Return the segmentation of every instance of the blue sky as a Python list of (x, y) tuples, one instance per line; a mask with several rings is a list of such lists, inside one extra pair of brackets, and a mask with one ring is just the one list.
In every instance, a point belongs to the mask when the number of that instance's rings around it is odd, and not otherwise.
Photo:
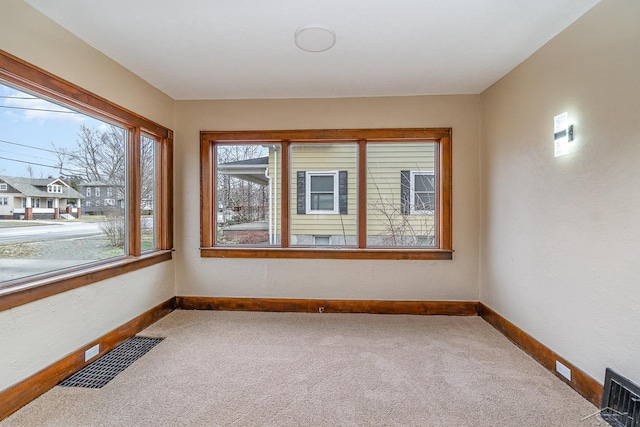
[[(19, 176), (29, 177), (27, 167), (31, 164), (34, 178), (53, 176), (56, 177), (60, 174), (58, 169), (46, 167), (41, 165), (55, 166), (58, 162), (52, 143), (57, 147), (64, 147), (71, 150), (76, 144), (78, 132), (81, 125), (100, 128), (106, 126), (103, 122), (73, 111), (2, 84), (0, 84), (0, 175)], [(67, 169), (66, 173), (72, 172)]]

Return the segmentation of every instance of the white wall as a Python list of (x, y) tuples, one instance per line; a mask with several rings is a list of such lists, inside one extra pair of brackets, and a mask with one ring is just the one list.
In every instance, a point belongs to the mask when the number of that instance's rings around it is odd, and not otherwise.
[[(479, 229), (478, 224), (479, 194), (479, 96), (456, 96), (298, 100), (224, 101), (176, 101), (176, 138), (179, 142), (175, 161), (176, 189), (176, 206), (187, 207), (178, 211), (176, 217), (177, 294), (181, 296), (199, 296), (400, 300), (478, 300)], [(199, 130), (355, 128), (381, 128), (385, 127), (453, 127), (453, 245), (455, 252), (453, 261), (368, 261), (362, 260), (204, 259), (199, 257)]]
[[(606, 367), (611, 367), (640, 383), (640, 171), (640, 3), (636, 0), (604, 0), (482, 95), (482, 120), (481, 301), (602, 383)], [(553, 116), (566, 110), (575, 124), (575, 150), (565, 157), (553, 158)]]
[(174, 262), (165, 262), (151, 267), (130, 273), (0, 312), (0, 334), (2, 345), (0, 345), (0, 391), (24, 379), (59, 360), (70, 353), (118, 327), (149, 309), (165, 301), (174, 295)]
[[(175, 279), (174, 260), (0, 312), (0, 391), (46, 367), (73, 351), (175, 295)], [(70, 81), (109, 100), (169, 127), (173, 127), (173, 100), (79, 40), (19, 0), (1, 0), (0, 5), (0, 48), (18, 57)]]

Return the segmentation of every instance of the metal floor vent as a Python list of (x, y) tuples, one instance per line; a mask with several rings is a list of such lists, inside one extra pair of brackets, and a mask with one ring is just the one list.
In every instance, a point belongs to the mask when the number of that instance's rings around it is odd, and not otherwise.
[(603, 397), (600, 414), (605, 421), (612, 426), (619, 427), (640, 427), (640, 387), (608, 368), (606, 371)]
[(123, 371), (134, 362), (145, 354), (165, 338), (152, 338), (135, 336), (121, 344), (95, 361), (61, 382), (59, 386), (94, 388), (101, 388)]

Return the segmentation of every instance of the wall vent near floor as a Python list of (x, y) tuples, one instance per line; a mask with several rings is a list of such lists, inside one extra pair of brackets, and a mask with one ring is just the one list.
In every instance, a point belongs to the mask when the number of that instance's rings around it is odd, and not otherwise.
[(59, 386), (94, 388), (101, 388), (123, 371), (134, 362), (145, 354), (165, 338), (152, 338), (135, 336), (122, 343), (118, 346), (95, 361), (61, 382)]
[(605, 378), (603, 397), (600, 414), (602, 418), (612, 426), (619, 427), (640, 427), (640, 387), (607, 367)]

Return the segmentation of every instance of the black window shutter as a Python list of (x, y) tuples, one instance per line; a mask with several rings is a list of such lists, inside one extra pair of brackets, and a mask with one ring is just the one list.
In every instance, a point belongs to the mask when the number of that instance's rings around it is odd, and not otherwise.
[(297, 214), (306, 214), (306, 171), (298, 171), (297, 174)]
[(401, 207), (401, 215), (410, 215), (410, 204), (411, 196), (410, 191), (411, 187), (410, 182), (410, 177), (411, 175), (409, 170), (402, 170), (400, 179), (401, 187), (400, 191)]
[(348, 214), (348, 171), (339, 171), (339, 214)]

